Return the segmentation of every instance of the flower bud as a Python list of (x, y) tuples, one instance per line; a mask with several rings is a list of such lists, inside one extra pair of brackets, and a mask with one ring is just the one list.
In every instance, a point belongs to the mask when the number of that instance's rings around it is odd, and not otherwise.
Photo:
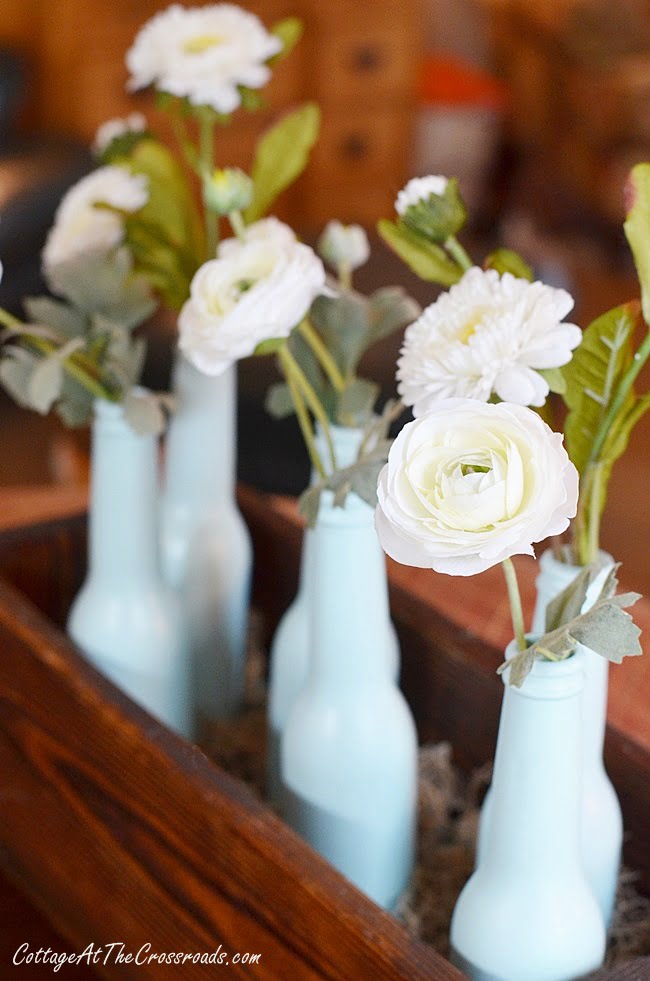
[(318, 242), (317, 250), (323, 259), (331, 266), (339, 271), (342, 266), (352, 270), (358, 268), (368, 260), (370, 253), (368, 238), (363, 228), (358, 225), (343, 225), (340, 221), (332, 220), (326, 226)]
[(433, 243), (443, 243), (451, 236), (455, 236), (464, 225), (467, 217), (466, 208), (458, 189), (457, 180), (435, 175), (431, 175), (423, 178), (414, 178), (400, 191), (395, 203), (396, 210), (407, 227)]
[(248, 207), (252, 200), (253, 194), (253, 183), (250, 177), (238, 168), (215, 169), (212, 175), (204, 179), (204, 189), (205, 199), (209, 207), (219, 215), (227, 215), (234, 211), (240, 211)]

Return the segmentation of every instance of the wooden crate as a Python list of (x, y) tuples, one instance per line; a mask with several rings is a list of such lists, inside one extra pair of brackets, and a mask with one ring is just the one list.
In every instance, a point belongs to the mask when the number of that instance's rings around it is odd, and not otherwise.
[[(0, 550), (0, 644), (4, 664), (0, 679), (0, 764), (4, 787), (0, 800), (0, 867), (75, 949), (121, 940), (132, 950), (147, 942), (164, 951), (249, 951), (263, 954), (253, 973), (260, 978), (460, 979), (462, 975), (359, 893), (237, 782), (214, 765), (198, 750), (154, 721), (82, 659), (59, 628), (83, 574), (85, 521), (80, 493), (68, 492), (60, 507), (52, 505), (52, 493), (41, 504), (39, 517), (25, 522), (26, 505), (3, 522)], [(392, 602), (404, 655), (404, 686), (424, 738), (450, 738), (461, 764), (477, 765), (493, 755), (501, 686), (494, 673), (507, 627), (498, 576), (469, 581), (461, 592), (453, 580), (391, 566)], [(242, 489), (240, 502), (254, 537), (256, 559), (255, 598), (271, 630), (295, 587), (301, 531), (294, 504)], [(647, 819), (650, 790), (650, 733), (634, 739), (614, 724), (608, 731), (608, 767), (621, 796), (628, 833), (627, 860), (650, 883)], [(127, 965), (100, 970), (106, 976), (167, 978), (173, 969)], [(214, 967), (192, 966), (191, 978), (214, 977)], [(525, 563), (526, 597), (532, 597), (532, 565)], [(235, 976), (248, 976), (247, 968), (230, 965)], [(458, 626), (470, 613), (471, 630)]]

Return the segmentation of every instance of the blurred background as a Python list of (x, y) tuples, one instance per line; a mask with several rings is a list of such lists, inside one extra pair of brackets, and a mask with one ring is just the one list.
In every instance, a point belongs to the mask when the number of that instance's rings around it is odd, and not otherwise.
[[(521, 250), (543, 280), (569, 289), (576, 298), (576, 321), (584, 326), (598, 313), (639, 293), (622, 230), (624, 180), (633, 162), (650, 159), (650, 0), (433, 0), (254, 0), (244, 5), (268, 24), (293, 13), (305, 22), (305, 36), (266, 88), (267, 108), (253, 115), (241, 112), (219, 136), (216, 153), (219, 164), (248, 165), (256, 138), (279, 110), (313, 97), (322, 107), (322, 133), (305, 176), (283, 198), (279, 214), (311, 241), (330, 217), (363, 224), (371, 234), (378, 218), (392, 216), (394, 198), (409, 176), (432, 173), (458, 177), (472, 216), (464, 243), (478, 259), (496, 242)], [(19, 314), (21, 296), (42, 291), (39, 254), (62, 192), (94, 165), (89, 147), (100, 122), (135, 111), (145, 112), (154, 130), (165, 126), (148, 93), (127, 94), (124, 55), (141, 25), (167, 3), (156, 0), (0, 0), (0, 255), (5, 267), (0, 303)], [(262, 395), (275, 370), (270, 360), (258, 360), (240, 366), (240, 476), (266, 489), (297, 492), (305, 483), (308, 464), (292, 423), (271, 423), (262, 410)], [(650, 477), (650, 416), (639, 427), (625, 460), (618, 466), (609, 500), (603, 540), (625, 564), (627, 581), (650, 592), (645, 546), (650, 530), (647, 482)], [(66, 478), (69, 438), (54, 421), (18, 411), (2, 396), (0, 400), (0, 483), (17, 485)], [(374, 236), (372, 259), (356, 276), (360, 290), (401, 282), (423, 305), (432, 301), (437, 292), (411, 275)], [(167, 384), (174, 324), (158, 315), (147, 328), (150, 345), (146, 382), (158, 388)], [(368, 354), (367, 372), (382, 381), (386, 396), (392, 392), (398, 337)]]

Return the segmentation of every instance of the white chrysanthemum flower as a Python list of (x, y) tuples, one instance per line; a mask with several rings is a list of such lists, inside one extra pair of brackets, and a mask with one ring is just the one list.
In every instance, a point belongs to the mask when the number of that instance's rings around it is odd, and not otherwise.
[(193, 8), (184, 8), (176, 4), (154, 16), (140, 31), (126, 57), (126, 63), (131, 75), (128, 86), (132, 90), (154, 85), (157, 89), (179, 97), (185, 97), (194, 105), (208, 105), (224, 115), (233, 112), (242, 103), (238, 86), (259, 89), (267, 83), (271, 74), (266, 62), (282, 49), (282, 40), (268, 32), (257, 17), (232, 4), (225, 3)]
[(578, 493), (578, 473), (565, 451), (562, 435), (553, 432), (532, 409), (508, 403), (489, 404), (470, 399), (440, 400), (427, 415), (405, 425), (396, 438), (378, 480), (378, 502), (375, 521), (381, 546), (396, 562), (434, 570), (445, 574), (467, 576), (477, 574), (516, 554), (534, 555), (533, 544), (563, 532), (576, 512)]
[(568, 292), (538, 282), (532, 283), (506, 273), (501, 276), (495, 271), (473, 267), (464, 274), (461, 280), (430, 305), (406, 331), (397, 370), (398, 390), (406, 404), (413, 407), (414, 415), (421, 416), (433, 407), (438, 400), (451, 397), (467, 397), (487, 402), (494, 393), (504, 401), (531, 406), (542, 406), (550, 388), (538, 370), (559, 367), (568, 363), (582, 336), (579, 326), (561, 321), (573, 307), (574, 301)]
[(318, 250), (320, 254), (329, 265), (338, 270), (343, 265), (352, 271), (366, 263), (370, 255), (370, 247), (365, 230), (357, 224), (345, 225), (336, 220), (332, 220), (326, 226), (318, 242)]
[(124, 118), (116, 118), (108, 120), (99, 126), (96, 132), (92, 148), (96, 156), (100, 156), (114, 140), (128, 133), (144, 132), (147, 127), (147, 120), (143, 114), (135, 112)]
[(433, 194), (440, 196), (444, 194), (448, 184), (448, 178), (438, 175), (431, 175), (411, 179), (399, 193), (395, 202), (395, 209), (399, 215), (403, 216), (408, 208), (428, 199)]
[(60, 203), (42, 253), (43, 269), (49, 284), (54, 288), (58, 266), (90, 253), (96, 254), (106, 252), (120, 244), (124, 233), (123, 221), (119, 215), (94, 205), (107, 204), (125, 211), (136, 212), (148, 202), (148, 181), (144, 175), (134, 175), (124, 168), (116, 166), (105, 166), (98, 169), (83, 178), (67, 191)]
[(258, 345), (265, 341), (288, 337), (292, 330), (303, 318), (314, 300), (325, 288), (325, 269), (312, 249), (298, 241), (289, 227), (273, 218), (268, 218), (248, 227), (242, 240), (233, 237), (220, 244), (217, 258), (204, 263), (192, 279), (190, 299), (184, 304), (179, 317), (179, 348), (194, 366), (208, 375), (219, 375), (235, 361), (253, 354)]

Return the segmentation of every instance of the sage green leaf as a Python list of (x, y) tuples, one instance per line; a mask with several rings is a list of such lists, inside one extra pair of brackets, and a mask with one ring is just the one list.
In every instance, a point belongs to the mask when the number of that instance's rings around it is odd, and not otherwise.
[[(584, 332), (582, 341), (569, 364), (561, 368), (567, 385), (564, 398), (569, 410), (565, 426), (565, 442), (570, 458), (582, 475), (589, 460), (595, 436), (611, 402), (619, 379), (632, 359), (632, 340), (639, 313), (639, 303), (632, 302), (609, 311), (592, 322)], [(633, 396), (631, 392), (622, 410), (626, 415), (630, 410)]]
[(321, 489), (319, 485), (314, 485), (306, 490), (301, 496), (299, 500), (299, 511), (305, 518), (308, 527), (313, 529), (316, 525), (320, 507)]
[(66, 374), (64, 380), (60, 397), (55, 407), (56, 412), (66, 426), (74, 428), (88, 425), (92, 421), (94, 399), (93, 395), (83, 386)]
[(60, 334), (70, 338), (83, 336), (87, 328), (87, 319), (81, 311), (59, 300), (44, 296), (37, 297), (26, 297), (23, 303), (27, 316), (34, 324), (44, 324), (54, 329)]
[(378, 223), (377, 228), (380, 235), (385, 242), (409, 267), (417, 275), (425, 281), (438, 283), (446, 288), (459, 281), (462, 275), (462, 270), (458, 265), (449, 259), (443, 249), (412, 231), (401, 221), (393, 222), (383, 218)]
[(16, 352), (17, 357), (12, 354), (5, 354), (0, 362), (0, 382), (10, 396), (20, 406), (24, 408), (31, 407), (29, 391), (31, 377), (36, 367), (36, 358), (29, 356), (24, 358), (19, 355), (26, 352)]
[(537, 369), (539, 374), (544, 378), (549, 386), (550, 391), (557, 394), (564, 395), (567, 387), (567, 383), (561, 368), (551, 368), (549, 369)]
[(580, 643), (614, 663), (621, 663), (626, 656), (637, 656), (643, 653), (639, 640), (641, 630), (634, 622), (631, 616), (618, 605), (625, 599), (634, 602), (641, 597), (636, 594), (625, 594), (625, 597), (618, 596), (599, 604), (571, 626), (571, 635)]
[(253, 222), (265, 215), (280, 193), (293, 183), (302, 172), (307, 164), (310, 152), (317, 139), (320, 127), (320, 111), (316, 103), (307, 103), (283, 117), (263, 135), (258, 143), (251, 173), (254, 185), (253, 201), (243, 214), (247, 223)]
[[(606, 559), (599, 557), (595, 562), (583, 568), (572, 582), (553, 599), (549, 603), (546, 610), (545, 631), (550, 632), (564, 625), (577, 616), (582, 612), (590, 587), (604, 569), (612, 564)], [(614, 574), (612, 587), (612, 579), (608, 577), (607, 584), (615, 593), (617, 581)], [(593, 597), (595, 601), (599, 597)]]
[(638, 163), (631, 171), (626, 189), (627, 207), (627, 218), (624, 224), (625, 233), (633, 255), (641, 287), (643, 316), (646, 322), (650, 326), (650, 163)]
[(289, 387), (284, 383), (275, 383), (269, 387), (266, 394), (265, 403), (265, 409), (271, 416), (277, 419), (286, 418), (295, 413), (295, 407), (291, 396)]
[(282, 42), (282, 49), (275, 55), (269, 59), (268, 64), (272, 66), (285, 58), (295, 47), (303, 34), (304, 26), (301, 20), (296, 17), (287, 17), (273, 24), (270, 29), (270, 33), (278, 37)]
[(132, 256), (128, 248), (121, 247), (106, 253), (91, 253), (61, 264), (52, 273), (53, 288), (71, 302), (81, 315), (100, 313), (129, 327), (136, 326), (152, 313), (156, 305), (152, 297), (147, 281), (134, 273)]
[(354, 378), (338, 396), (337, 411), (337, 421), (346, 426), (358, 426), (365, 425), (372, 412), (380, 391), (380, 386), (371, 381), (360, 378)]
[(44, 415), (48, 413), (55, 401), (59, 398), (62, 389), (64, 374), (62, 362), (59, 356), (55, 354), (43, 359), (38, 363), (29, 380), (27, 395), (29, 406), (39, 413)]
[(421, 307), (414, 299), (410, 297), (402, 287), (392, 286), (379, 289), (369, 297), (370, 315), (371, 343), (374, 343), (415, 321), (421, 313)]
[(310, 317), (313, 325), (318, 331), (344, 377), (353, 375), (370, 339), (370, 305), (367, 298), (353, 291), (345, 291), (334, 297), (321, 296), (316, 298), (311, 308)]
[(508, 669), (508, 684), (518, 688), (522, 686), (526, 678), (532, 669), (537, 658), (537, 654), (534, 647), (530, 647), (514, 655), (508, 660), (500, 665), (496, 672), (501, 675)]
[(505, 248), (498, 248), (487, 256), (484, 262), (484, 268), (496, 270), (500, 274), (509, 273), (518, 278), (525, 279), (533, 283), (534, 279), (534, 273), (532, 269), (519, 254), (512, 250)]
[(153, 392), (137, 391), (139, 392), (130, 392), (125, 396), (123, 404), (124, 416), (134, 431), (140, 435), (158, 435), (164, 430), (166, 421), (164, 412), (159, 399)]

